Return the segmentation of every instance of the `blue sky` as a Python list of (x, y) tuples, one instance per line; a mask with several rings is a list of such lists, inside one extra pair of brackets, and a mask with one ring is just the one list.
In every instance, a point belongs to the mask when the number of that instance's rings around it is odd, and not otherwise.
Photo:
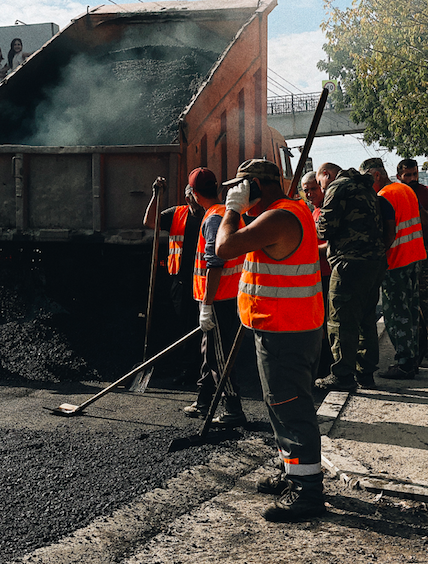
[[(293, 92), (321, 92), (322, 80), (328, 77), (316, 69), (316, 63), (325, 56), (322, 47), (325, 40), (320, 25), (325, 16), (323, 0), (280, 0), (269, 16), (269, 68), (287, 80), (287, 87)], [(2, 0), (0, 14), (0, 26), (14, 25), (16, 19), (29, 24), (53, 22), (62, 28), (69, 23), (72, 18), (86, 11), (87, 7), (96, 7), (100, 2), (93, 3), (64, 0)], [(315, 139), (311, 153), (316, 168), (327, 160), (335, 162), (343, 168), (356, 167), (366, 158), (376, 155), (384, 158), (388, 172), (394, 176), (396, 164), (401, 158), (374, 146), (367, 147), (362, 141), (362, 135), (355, 135)], [(335, 5), (342, 9), (351, 5), (351, 0), (336, 0)], [(303, 141), (290, 140), (288, 144), (294, 146), (305, 143)], [(417, 161), (422, 165), (426, 158), (420, 157)], [(118, 4), (125, 3), (118, 0), (113, 0)], [(277, 93), (269, 92), (269, 96)], [(107, 5), (109, 0), (103, 0)]]

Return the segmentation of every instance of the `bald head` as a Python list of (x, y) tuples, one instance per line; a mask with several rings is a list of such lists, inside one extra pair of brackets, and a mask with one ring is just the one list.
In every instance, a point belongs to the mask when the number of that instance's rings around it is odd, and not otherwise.
[(316, 174), (316, 179), (318, 183), (321, 187), (324, 192), (327, 189), (330, 183), (334, 181), (337, 175), (342, 168), (334, 163), (326, 162), (319, 167)]

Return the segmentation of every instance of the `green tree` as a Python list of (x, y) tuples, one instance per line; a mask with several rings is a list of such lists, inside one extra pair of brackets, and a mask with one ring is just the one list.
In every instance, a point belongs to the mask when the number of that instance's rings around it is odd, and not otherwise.
[(367, 143), (377, 142), (390, 150), (395, 149), (400, 156), (409, 157), (428, 154), (428, 2), (424, 0), (354, 0), (351, 8), (341, 10), (333, 6), (333, 0), (326, 0), (325, 5), (328, 15), (322, 26), (326, 34), (327, 42), (323, 48), (327, 55), (327, 61), (318, 62), (318, 68), (328, 72), (330, 77), (339, 79), (344, 90), (336, 94), (336, 104), (352, 103), (351, 117), (356, 124), (364, 122), (366, 126), (364, 138)]

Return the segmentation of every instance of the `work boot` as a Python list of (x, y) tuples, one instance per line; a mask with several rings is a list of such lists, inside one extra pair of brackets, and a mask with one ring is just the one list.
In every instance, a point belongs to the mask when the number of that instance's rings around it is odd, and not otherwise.
[(208, 392), (202, 387), (199, 392), (197, 400), (189, 406), (184, 407), (183, 410), (186, 416), (194, 418), (205, 418), (207, 415), (211, 404), (212, 398), (212, 393)]
[(415, 371), (414, 367), (404, 365), (400, 365), (396, 364), (389, 367), (389, 369), (385, 372), (377, 374), (380, 378), (390, 379), (409, 380), (415, 378)]
[(373, 374), (374, 373), (357, 373), (356, 378), (357, 381), (360, 387), (364, 389), (376, 389), (377, 387), (374, 381)]
[(212, 426), (219, 428), (234, 428), (245, 425), (247, 421), (246, 417), (242, 409), (242, 405), (239, 396), (227, 396), (224, 401), (224, 406), (225, 408), (222, 414), (212, 420)]
[(326, 512), (322, 491), (322, 473), (312, 476), (296, 476), (288, 477), (287, 482), (287, 486), (283, 491), (280, 499), (270, 506), (263, 512), (263, 516), (267, 521), (276, 522), (287, 522), (303, 520), (320, 516)]
[(345, 376), (341, 376), (339, 377), (331, 373), (329, 376), (315, 380), (315, 387), (322, 390), (327, 391), (355, 391), (357, 387), (357, 383), (355, 379), (353, 374), (349, 374)]
[(262, 494), (281, 495), (284, 491), (288, 489), (288, 481), (284, 472), (280, 471), (275, 474), (271, 476), (264, 477), (259, 479), (257, 483), (257, 491)]

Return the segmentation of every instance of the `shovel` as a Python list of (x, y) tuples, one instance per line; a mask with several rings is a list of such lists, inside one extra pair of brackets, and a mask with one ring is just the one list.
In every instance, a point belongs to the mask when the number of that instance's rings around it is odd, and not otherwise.
[(57, 408), (45, 408), (57, 415), (61, 415), (67, 417), (77, 415), (83, 412), (84, 409), (117, 387), (131, 377), (145, 369), (170, 352), (195, 335), (200, 331), (200, 327), (199, 326), (151, 358), (147, 360), (98, 393), (90, 398), (80, 405), (78, 406), (66, 403), (62, 404)]
[[(154, 290), (156, 277), (159, 245), (161, 205), (162, 187), (158, 185), (156, 208), (156, 213), (151, 264), (150, 278), (148, 296), (148, 300), (146, 316), (146, 323), (143, 356), (143, 364), (147, 357), (148, 341), (151, 325), (154, 296)], [(154, 370), (153, 365), (147, 370), (137, 372), (135, 378), (130, 387), (130, 391), (144, 393), (148, 385)]]
[(216, 410), (229, 377), (245, 333), (245, 328), (241, 323), (232, 346), (221, 377), (218, 384), (207, 415), (202, 428), (198, 434), (188, 437), (180, 438), (172, 440), (168, 448), (168, 452), (174, 452), (186, 449), (192, 446), (197, 446), (203, 444), (205, 438), (208, 433), (210, 427)]

